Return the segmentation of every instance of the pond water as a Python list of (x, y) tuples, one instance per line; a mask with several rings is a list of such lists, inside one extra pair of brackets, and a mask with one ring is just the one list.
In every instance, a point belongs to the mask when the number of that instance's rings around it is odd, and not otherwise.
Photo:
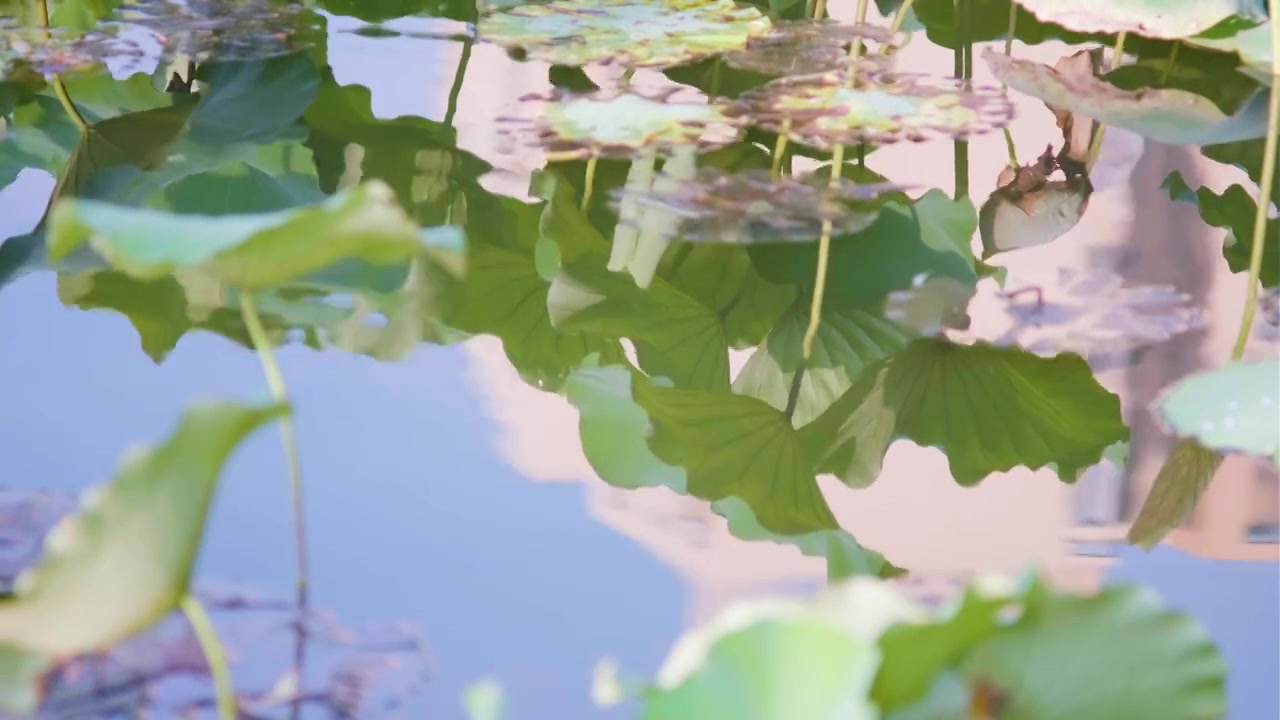
[[(671, 88), (673, 78), (692, 84), (664, 101), (700, 103), (709, 81), (728, 95), (756, 84), (747, 73), (716, 63), (624, 78), (620, 66), (590, 66), (584, 76), (465, 36), (475, 7), (390, 7), (356, 10), (338, 2), (306, 11), (301, 53), (257, 58), (234, 24), (200, 37), (184, 12), (223, 17), (255, 6), (178, 11), (172, 26), (157, 26), (172, 48), (185, 38), (208, 73), (202, 104), (181, 121), (192, 145), (156, 144), (144, 138), (169, 132), (162, 118), (88, 132), (78, 155), (76, 129), (51, 88), (10, 67), (0, 91), (0, 579), (39, 556), (39, 538), (81, 489), (109, 480), (129, 447), (160, 442), (199, 398), (267, 400), (268, 388), (233, 294), (166, 271), (149, 280), (106, 269), (101, 260), (74, 253), (55, 271), (40, 236), (54, 194), (177, 213), (227, 216), (317, 203), (363, 178), (384, 181), (417, 224), (461, 226), (467, 235), (467, 270), (455, 278), (433, 264), (422, 281), (439, 291), (401, 301), (409, 273), (367, 273), (262, 293), (260, 303), (288, 390), (304, 481), (312, 608), (302, 683), (303, 717), (464, 717), (462, 698), (471, 684), (493, 678), (503, 685), (508, 718), (632, 717), (633, 705), (603, 710), (592, 700), (593, 674), (600, 659), (613, 657), (629, 675), (653, 677), (678, 636), (736, 601), (772, 593), (804, 596), (822, 588), (828, 560), (731, 530), (705, 499), (632, 478), (646, 472), (628, 437), (624, 411), (601, 389), (609, 367), (635, 362), (651, 375), (670, 374), (681, 389), (704, 382), (701, 350), (708, 317), (724, 358), (710, 375), (752, 373), (749, 348), (760, 341), (797, 296), (758, 289), (786, 275), (792, 244), (691, 245), (666, 249), (656, 291), (585, 261), (606, 256), (617, 217), (611, 193), (627, 181), (629, 160), (551, 162), (517, 119), (537, 120), (556, 82)], [(1204, 205), (1173, 200), (1161, 185), (1174, 170), (1193, 187), (1257, 191), (1245, 169), (1203, 157), (1197, 146), (1162, 143), (1124, 127), (1108, 127), (1086, 180), (1086, 207), (1054, 241), (985, 258), (1008, 269), (1003, 290), (979, 254), (976, 214), (955, 242), (956, 212), (917, 217), (907, 230), (880, 230), (928, 256), (893, 268), (831, 260), (833, 294), (865, 299), (877, 324), (895, 302), (910, 304), (909, 333), (1080, 354), (1097, 380), (1088, 386), (1065, 364), (1018, 387), (1032, 396), (1061, 381), (1057, 396), (1044, 400), (1039, 419), (1007, 415), (999, 389), (975, 389), (958, 411), (955, 391), (974, 374), (939, 381), (949, 398), (894, 433), (939, 442), (895, 442), (871, 488), (851, 488), (824, 467), (815, 512), (802, 498), (778, 498), (771, 512), (755, 490), (739, 490), (770, 530), (828, 517), (907, 572), (897, 591), (928, 605), (979, 573), (1038, 569), (1055, 588), (1091, 593), (1116, 582), (1143, 584), (1205, 627), (1227, 663), (1227, 718), (1280, 718), (1280, 493), (1274, 463), (1229, 456), (1193, 514), (1150, 552), (1125, 539), (1174, 442), (1155, 417), (1165, 387), (1230, 358), (1248, 281)], [(235, 686), (250, 717), (289, 717), (293, 663), (294, 530), (287, 465), (271, 428), (249, 436), (225, 465), (193, 575), (232, 654)], [(213, 716), (213, 689), (201, 672), (181, 672), (199, 653), (178, 621), (120, 649), (100, 684), (64, 675), (64, 706), (50, 700), (42, 717), (133, 717), (144, 706), (167, 718), (189, 703)], [(947, 130), (923, 143), (888, 143), (865, 156), (865, 167), (906, 187), (910, 197), (975, 207), (1007, 187), (1005, 138), (998, 129), (954, 144)], [(101, 66), (62, 76), (88, 121), (171, 106), (151, 78), (161, 45), (146, 31), (122, 33), (139, 39), (140, 60), (113, 48)], [(1011, 90), (1004, 112), (1022, 164), (1065, 143), (1061, 124), (1040, 99)], [(768, 439), (731, 447), (727, 455), (696, 444), (662, 460), (687, 468), (690, 488), (755, 476), (750, 453)], [(1129, 441), (1126, 462), (1101, 460), (1114, 437), (1062, 396), (1118, 396)], [(940, 330), (935, 297), (916, 275), (973, 276), (966, 325)], [(920, 32), (895, 56), (895, 71), (952, 76), (954, 53)], [(771, 132), (716, 150), (704, 164), (768, 173)], [(1246, 359), (1274, 358), (1277, 334), (1264, 291)], [(778, 233), (782, 210), (768, 209), (750, 228), (745, 204), (704, 222)], [(1015, 57), (1052, 65), (1075, 50), (1059, 40), (1015, 45)], [(616, 293), (632, 305), (546, 309), (553, 276), (572, 302)], [(0, 4), (19, 24), (0, 25), (0, 50), (31, 53), (12, 29), (36, 16), (25, 6)], [(653, 416), (684, 432), (702, 421), (729, 427), (745, 412)], [(823, 152), (794, 141), (791, 172), (801, 174), (828, 162)], [(977, 40), (1002, 10), (974, 0)], [(1038, 288), (1040, 316), (1004, 290)], [(585, 216), (577, 208), (586, 173), (593, 172), (594, 200)], [(971, 65), (976, 86), (1001, 86), (984, 61)], [(827, 417), (802, 397), (781, 397), (800, 415)], [(1073, 485), (1042, 465), (1049, 461), (1083, 472)], [(818, 355), (838, 363), (836, 341), (820, 334)], [(404, 309), (417, 302), (410, 347), (404, 347)], [(835, 19), (853, 23), (854, 3), (832, 4)], [(1068, 448), (1043, 458), (1025, 448), (1057, 442)], [(797, 359), (807, 304), (791, 327)], [(1134, 68), (1155, 55), (1134, 45)]]

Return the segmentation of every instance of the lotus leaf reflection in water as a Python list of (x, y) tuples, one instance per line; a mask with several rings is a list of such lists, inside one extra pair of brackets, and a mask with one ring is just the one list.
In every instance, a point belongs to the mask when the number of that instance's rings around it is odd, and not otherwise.
[(698, 58), (744, 47), (750, 38), (769, 31), (772, 23), (754, 7), (738, 7), (732, 0), (684, 0), (674, 3), (639, 0), (559, 0), (547, 4), (525, 5), (480, 19), (476, 30), (481, 38), (510, 48), (520, 48), (532, 59), (572, 66), (614, 62), (633, 67), (666, 67), (689, 62)]
[(744, 49), (728, 53), (723, 56), (728, 64), (747, 70), (769, 75), (784, 76), (807, 75), (850, 69), (859, 72), (884, 72), (892, 66), (892, 56), (884, 53), (865, 53), (854, 60), (850, 59), (845, 46), (854, 39), (869, 40), (885, 45), (894, 37), (887, 30), (871, 25), (845, 25), (822, 21), (796, 21), (776, 24), (773, 32), (753, 38)]
[(874, 221), (879, 211), (870, 202), (878, 196), (905, 187), (891, 183), (857, 184), (843, 179), (833, 184), (828, 178), (812, 176), (801, 179), (772, 180), (766, 171), (728, 173), (715, 168), (702, 168), (695, 178), (677, 181), (647, 190), (622, 190), (616, 194), (623, 203), (629, 199), (643, 207), (662, 208), (680, 218), (676, 233), (685, 241), (737, 243), (811, 242), (817, 240), (825, 223), (830, 222), (834, 233), (847, 234), (863, 229)]
[(541, 117), (534, 121), (535, 143), (546, 150), (551, 161), (590, 157), (636, 157), (654, 151), (667, 151), (686, 146), (715, 147), (736, 141), (741, 131), (739, 121), (726, 115), (726, 106), (715, 103), (672, 101), (669, 93), (646, 95), (629, 90), (581, 95), (559, 90), (548, 97), (526, 96), (526, 100), (546, 100), (547, 105)]
[(962, 138), (1003, 127), (1013, 118), (1013, 104), (997, 88), (967, 87), (962, 82), (905, 75), (872, 75), (860, 80), (857, 87), (847, 87), (844, 73), (834, 73), (774, 81), (744, 95), (732, 110), (732, 114), (747, 116), (766, 129), (786, 133), (795, 140), (823, 149), (861, 142), (892, 142), (903, 139), (919, 141), (934, 135)]

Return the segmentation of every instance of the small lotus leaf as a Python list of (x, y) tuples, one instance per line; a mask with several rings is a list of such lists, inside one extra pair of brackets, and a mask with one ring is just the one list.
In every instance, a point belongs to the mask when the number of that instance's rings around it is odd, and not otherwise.
[(1192, 375), (1174, 384), (1159, 401), (1160, 417), (1170, 432), (1184, 438), (1193, 438), (1206, 449), (1271, 457), (1280, 465), (1280, 359), (1272, 358), (1260, 361), (1232, 363), (1222, 368)]
[(659, 207), (680, 217), (676, 233), (685, 241), (747, 244), (818, 240), (825, 222), (831, 222), (834, 234), (850, 234), (865, 228), (874, 221), (878, 213), (875, 207), (854, 204), (904, 187), (890, 183), (858, 184), (842, 179), (833, 184), (825, 177), (790, 178), (773, 180), (765, 170), (728, 173), (715, 168), (703, 168), (695, 178), (643, 191), (621, 190), (617, 195), (622, 201), (631, 198), (641, 207)]
[(1040, 99), (1051, 106), (1092, 118), (1106, 125), (1126, 129), (1157, 141), (1172, 144), (1207, 144), (1226, 143), (1262, 137), (1266, 131), (1268, 92), (1257, 92), (1233, 115), (1227, 115), (1209, 98), (1179, 89), (1147, 88), (1132, 91), (1121, 89), (1088, 73), (1066, 73), (1036, 62), (1011, 58), (988, 47), (982, 54), (997, 79), (1014, 89)]
[(1200, 498), (1209, 485), (1224, 458), (1220, 453), (1203, 448), (1193, 440), (1183, 440), (1176, 444), (1160, 470), (1127, 536), (1129, 543), (1148, 549), (1160, 542), (1168, 533), (1179, 526), (1191, 516)]
[(903, 139), (921, 141), (934, 134), (956, 137), (965, 137), (1005, 126), (1013, 117), (1013, 105), (995, 88), (969, 88), (956, 81), (905, 75), (870, 76), (860, 81), (857, 87), (846, 87), (844, 73), (833, 73), (778, 80), (745, 94), (732, 109), (731, 114), (749, 117), (757, 124), (771, 131), (788, 134), (793, 140), (824, 149), (861, 142), (891, 142)]
[(559, 90), (543, 100), (549, 101), (541, 117), (533, 123), (538, 144), (546, 149), (550, 159), (556, 161), (596, 156), (625, 158), (640, 155), (645, 151), (666, 150), (689, 146), (710, 147), (729, 144), (739, 138), (741, 122), (726, 115), (726, 106), (716, 103), (671, 101), (666, 94), (649, 96), (628, 90), (580, 95)]
[(1114, 34), (1125, 32), (1151, 38), (1166, 39), (1178, 39), (1199, 35), (1225, 19), (1241, 17), (1251, 20), (1266, 20), (1265, 14), (1256, 0), (1016, 0), (1019, 4), (1043, 22), (1052, 23), (1076, 32)]
[(893, 36), (884, 29), (870, 25), (845, 25), (832, 22), (808, 20), (778, 23), (772, 32), (751, 39), (746, 48), (725, 54), (724, 59), (728, 64), (750, 71), (777, 76), (809, 75), (849, 69), (859, 72), (879, 72), (887, 70), (892, 64), (892, 55), (876, 52), (864, 53), (851, 63), (848, 53), (844, 46), (854, 40), (870, 40), (883, 45), (888, 43)]
[(481, 18), (476, 29), (482, 39), (525, 51), (530, 58), (560, 65), (580, 66), (595, 63), (618, 63), (633, 67), (664, 67), (685, 63), (698, 58), (744, 47), (750, 38), (770, 31), (771, 22), (754, 7), (739, 7), (731, 0), (682, 0), (672, 3), (643, 0), (557, 0), (546, 4), (530, 4)]

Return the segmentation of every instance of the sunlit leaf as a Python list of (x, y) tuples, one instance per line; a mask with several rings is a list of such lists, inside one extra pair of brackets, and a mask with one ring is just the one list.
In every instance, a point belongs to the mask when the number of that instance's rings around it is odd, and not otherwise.
[(1163, 720), (1213, 720), (1226, 714), (1226, 665), (1205, 630), (1195, 620), (1169, 610), (1150, 589), (1130, 586), (1112, 586), (1091, 597), (1051, 593), (1042, 587), (1026, 596), (1022, 618), (975, 649), (963, 664), (967, 677), (990, 684), (1003, 698), (1002, 717), (1048, 720), (1072, 720), (1080, 718), (1159, 718)]
[(1128, 542), (1146, 548), (1156, 545), (1171, 531), (1182, 525), (1192, 514), (1200, 498), (1212, 480), (1223, 459), (1221, 453), (1203, 448), (1193, 440), (1182, 440), (1176, 444), (1157, 474), (1155, 481), (1128, 533)]
[(644, 0), (556, 0), (545, 4), (528, 4), (481, 18), (476, 29), (482, 39), (522, 50), (532, 59), (563, 65), (584, 65), (602, 62), (611, 62), (636, 67), (668, 66), (743, 47), (749, 38), (768, 31), (771, 26), (769, 20), (754, 8), (737, 6), (732, 0), (687, 0), (674, 4)]
[(286, 411), (282, 406), (252, 407), (223, 403), (209, 403), (190, 408), (164, 445), (130, 453), (113, 481), (87, 495), (79, 512), (63, 521), (48, 534), (44, 559), (18, 579), (13, 595), (0, 602), (0, 645), (15, 646), (59, 658), (102, 649), (140, 630), (174, 609), (185, 592), (222, 465), (237, 444), (251, 431)]
[(864, 371), (851, 389), (814, 422), (801, 428), (807, 445), (822, 454), (820, 467), (858, 488), (871, 484), (879, 475), (884, 454), (892, 440), (903, 437), (923, 446), (937, 447), (947, 454), (953, 479), (967, 487), (994, 473), (1020, 466), (1037, 469), (1056, 462), (1060, 477), (1072, 480), (1079, 469), (1098, 463), (1108, 445), (1128, 438), (1128, 429), (1121, 420), (1119, 399), (1099, 385), (1081, 357), (1064, 353), (1047, 359), (1019, 349), (980, 344), (963, 346), (936, 339), (920, 339)]
[(200, 64), (195, 77), (202, 85), (200, 102), (191, 118), (191, 136), (197, 141), (213, 145), (221, 145), (244, 142), (266, 143), (276, 140), (300, 119), (316, 96), (320, 83), (320, 73), (311, 57), (303, 52), (260, 60), (218, 61)]
[(1108, 126), (1123, 128), (1160, 142), (1175, 144), (1199, 144), (1226, 143), (1260, 137), (1266, 132), (1268, 93), (1262, 90), (1252, 96), (1239, 111), (1232, 115), (1225, 114), (1209, 99), (1183, 90), (1152, 88), (1136, 91), (1124, 90), (1088, 74), (1066, 74), (1037, 62), (1011, 58), (992, 48), (987, 48), (982, 54), (997, 79), (1014, 89), (1040, 99), (1053, 106), (1089, 117)]
[(457, 228), (422, 229), (404, 215), (386, 184), (373, 180), (335, 196), (318, 205), (272, 213), (214, 216), (174, 215), (143, 209), (126, 208), (96, 201), (70, 200), (56, 204), (51, 215), (49, 230), (49, 255), (55, 262), (86, 242), (113, 266), (142, 279), (161, 277), (180, 268), (198, 267), (211, 276), (240, 287), (261, 287), (290, 280), (349, 258), (358, 257), (373, 263), (391, 263), (423, 253), (458, 254), (462, 251), (461, 235)]
[(1013, 105), (998, 88), (968, 87), (962, 82), (905, 75), (871, 76), (854, 87), (847, 87), (843, 73), (829, 73), (775, 81), (743, 95), (733, 107), (732, 114), (739, 115), (772, 132), (786, 133), (795, 140), (823, 149), (863, 142), (891, 142), (899, 140), (922, 140), (932, 136), (965, 138), (1003, 127), (1013, 118)]
[(730, 347), (749, 347), (758, 344), (769, 332), (774, 322), (795, 298), (795, 287), (772, 283), (761, 276), (752, 263), (744, 248), (721, 244), (688, 244), (677, 245), (664, 256), (658, 273), (676, 288), (717, 312), (724, 326), (726, 340)]
[(724, 327), (718, 312), (657, 277), (648, 289), (641, 289), (626, 276), (606, 270), (604, 256), (585, 256), (562, 267), (548, 291), (547, 306), (552, 325), (562, 332), (586, 333), (609, 339), (629, 338), (636, 344), (641, 366), (649, 373), (668, 377), (681, 387), (715, 390), (727, 388), (728, 382), (728, 346)]
[(1161, 420), (1171, 432), (1179, 437), (1193, 439), (1205, 449), (1269, 457), (1280, 465), (1280, 360), (1272, 358), (1258, 361), (1236, 361), (1218, 369), (1197, 373), (1178, 381), (1166, 390), (1158, 402)]
[[(1173, 199), (1192, 203), (1198, 206), (1201, 217), (1207, 224), (1228, 230), (1222, 251), (1231, 270), (1236, 273), (1248, 272), (1251, 260), (1254, 227), (1257, 205), (1252, 194), (1239, 184), (1233, 184), (1220, 195), (1207, 187), (1201, 187), (1192, 192), (1179, 173), (1173, 172), (1163, 183)], [(1263, 244), (1263, 259), (1259, 278), (1265, 288), (1280, 285), (1280, 219), (1267, 219)]]
[[(875, 312), (880, 311), (890, 293), (912, 287), (917, 276), (924, 274), (950, 278), (970, 284), (977, 280), (970, 242), (977, 228), (977, 212), (968, 198), (954, 201), (937, 189), (928, 192), (913, 203), (895, 199), (882, 205), (874, 223), (857, 234), (832, 239), (824, 307), (834, 310), (857, 308)], [(817, 256), (816, 243), (802, 246), (752, 246), (749, 251), (758, 271), (770, 281), (796, 283), (807, 291), (813, 286)]]
[(806, 364), (802, 355), (802, 339), (809, 321), (807, 301), (793, 305), (779, 320), (763, 344), (754, 352), (733, 382), (735, 392), (759, 398), (779, 410), (784, 410), (792, 393), (796, 373), (805, 366), (796, 395), (792, 423), (801, 427), (816, 418), (849, 389), (866, 367), (905, 347), (907, 338), (901, 330), (886, 320), (858, 309), (824, 310), (810, 360)]
[(1019, 4), (1044, 22), (1052, 23), (1077, 32), (1114, 34), (1127, 33), (1155, 38), (1178, 39), (1199, 35), (1224, 20), (1238, 16), (1251, 20), (1266, 20), (1266, 14), (1255, 0), (1016, 0)]
[[(566, 396), (580, 412), (579, 430), (584, 453), (598, 475), (610, 485), (626, 489), (663, 486), (683, 494), (689, 493), (686, 468), (661, 460), (649, 446), (651, 417), (633, 391), (632, 373), (620, 366), (585, 365), (574, 372), (565, 384)], [(861, 545), (850, 534), (837, 527), (794, 534), (780, 534), (766, 529), (758, 520), (750, 505), (739, 497), (727, 496), (711, 503), (711, 509), (726, 519), (731, 535), (744, 540), (792, 544), (809, 556), (826, 557), (829, 579), (865, 574), (892, 577), (903, 572), (878, 553)]]

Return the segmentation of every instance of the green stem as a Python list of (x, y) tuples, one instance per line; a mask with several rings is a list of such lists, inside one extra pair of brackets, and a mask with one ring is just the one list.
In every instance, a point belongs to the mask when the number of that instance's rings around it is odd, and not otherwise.
[(219, 720), (236, 720), (237, 712), (234, 690), (225, 653), (212, 622), (202, 605), (194, 596), (186, 594), (181, 601), (180, 607), (190, 624), (203, 653), (214, 683), (217, 712)]
[(446, 114), (443, 121), (445, 126), (451, 126), (458, 107), (458, 101), (464, 80), (472, 50), (473, 41), (469, 38), (462, 42), (463, 46), (448, 97)]
[(1272, 78), (1273, 91), (1270, 97), (1267, 135), (1264, 146), (1263, 161), (1259, 183), (1259, 193), (1254, 222), (1248, 281), (1245, 304), (1240, 327), (1231, 358), (1237, 360), (1243, 357), (1256, 311), (1268, 218), (1275, 178), (1277, 155), (1280, 143), (1280, 93), (1274, 90), (1280, 86), (1280, 17), (1274, 17), (1271, 24)]
[(789, 391), (784, 411), (784, 414), (789, 421), (793, 417), (795, 409), (798, 403), (799, 394), (803, 377), (806, 371), (806, 365), (802, 363), (797, 369), (792, 381)]
[(771, 172), (771, 176), (773, 180), (778, 180), (781, 176), (781, 169), (789, 139), (789, 134), (791, 127), (791, 119), (788, 117), (783, 119), (776, 141), (772, 159)]
[(1017, 169), (1020, 165), (1016, 153), (1016, 149), (1014, 141), (1010, 131), (1008, 127), (1003, 129), (1003, 134), (1008, 154), (1009, 166)]
[(719, 56), (713, 58), (712, 76), (709, 91), (710, 98), (718, 97), (721, 83), (722, 69), (722, 62)]
[(820, 325), (829, 259), (832, 225), (829, 220), (824, 220), (822, 227), (822, 231), (820, 236), (809, 322), (802, 340), (802, 356), (806, 364), (811, 357), (813, 347)]
[[(79, 110), (72, 101), (60, 75), (54, 74), (50, 80), (61, 106), (78, 129), (81, 135), (87, 133), (89, 124)], [(37, 7), (39, 22), (44, 31), (46, 41), (50, 40), (51, 35), (49, 31), (51, 24), (49, 6), (49, 0), (39, 0)]]
[(907, 14), (913, 6), (914, 0), (905, 0), (899, 7), (894, 16), (889, 30), (890, 34), (895, 34), (899, 32)]
[[(1106, 125), (1100, 125), (1090, 145), (1088, 162), (1085, 171), (1091, 171), (1095, 165), (1099, 157), (1106, 128)], [(1122, 59), (1127, 36), (1127, 32), (1120, 32), (1117, 37), (1116, 43), (1113, 49), (1109, 70), (1115, 70)]]
[(1014, 39), (1016, 35), (1017, 15), (1018, 4), (1010, 0), (1010, 9), (1004, 50), (1006, 56), (1011, 56)]
[(826, 0), (817, 0), (814, 9), (812, 17), (813, 19), (818, 20), (823, 19), (826, 15), (826, 7), (827, 3)]
[(805, 13), (805, 17), (812, 19), (814, 18), (815, 7), (815, 0), (806, 0)]
[(584, 212), (588, 210), (593, 193), (595, 176), (598, 160), (598, 156), (593, 155), (587, 161), (585, 170), (583, 195), (581, 203), (581, 208)]
[(1176, 64), (1181, 46), (1181, 41), (1175, 41), (1171, 50), (1169, 57), (1161, 74), (1159, 81), (1159, 85), (1163, 87), (1167, 82)]

